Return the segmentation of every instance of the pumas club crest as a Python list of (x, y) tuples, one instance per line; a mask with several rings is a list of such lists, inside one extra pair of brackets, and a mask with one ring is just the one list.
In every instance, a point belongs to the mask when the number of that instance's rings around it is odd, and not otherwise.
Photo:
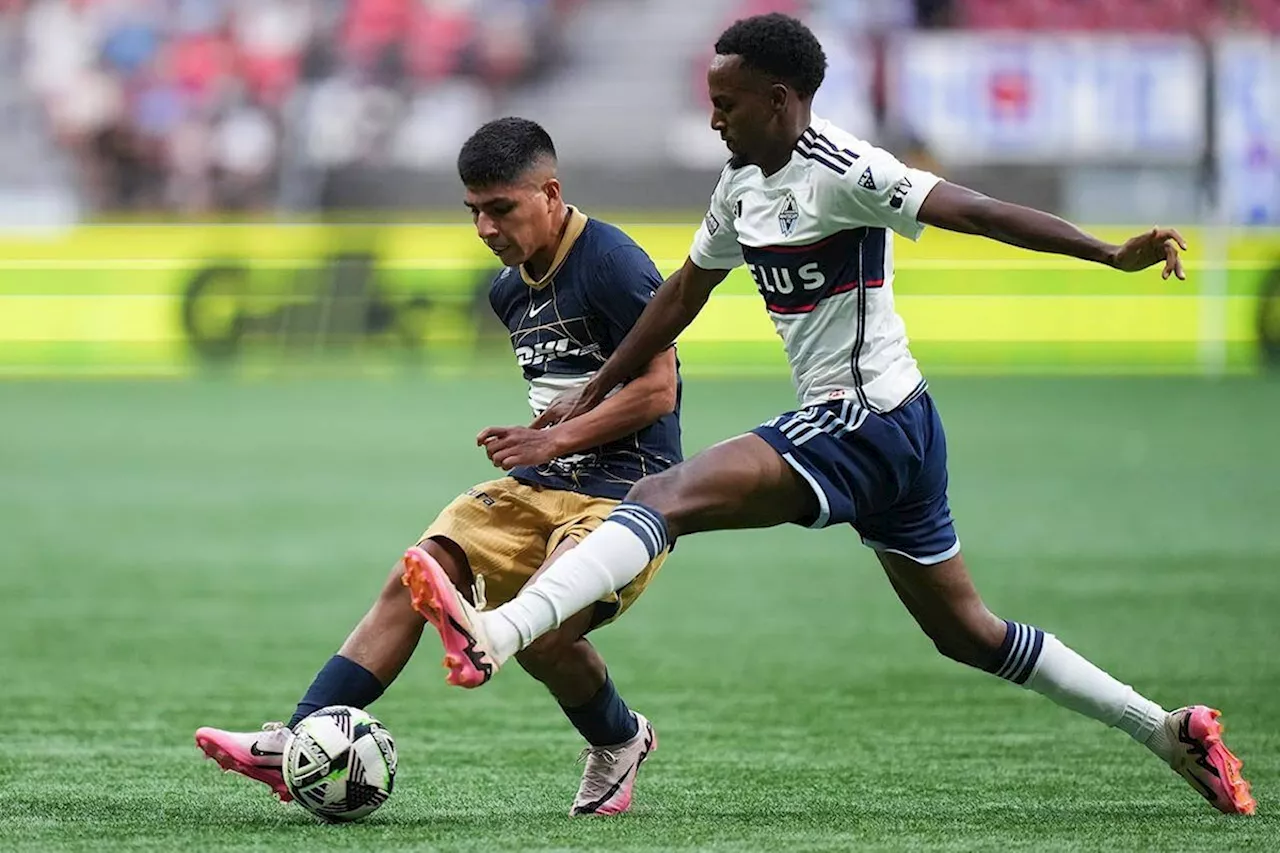
[(791, 236), (795, 229), (796, 224), (799, 218), (799, 212), (794, 194), (788, 191), (783, 206), (778, 218), (781, 234), (785, 237)]

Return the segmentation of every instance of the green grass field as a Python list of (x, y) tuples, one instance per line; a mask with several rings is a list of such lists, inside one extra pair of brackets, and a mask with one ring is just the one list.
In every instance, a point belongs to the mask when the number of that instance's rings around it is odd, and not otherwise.
[[(1170, 379), (940, 379), (933, 386), (950, 431), (954, 508), (970, 562), (993, 610), (1043, 627), (1168, 707), (1196, 701), (1220, 706), (1260, 804), (1255, 819), (1223, 819), (1159, 762), (1126, 738), (1018, 689), (940, 659), (897, 602), (871, 556), (848, 529), (713, 534), (684, 540), (650, 592), (626, 617), (596, 638), (625, 697), (656, 723), (662, 747), (642, 772), (634, 813), (619, 820), (571, 821), (565, 814), (578, 780), (578, 737), (539, 686), (516, 669), (475, 693), (445, 687), (433, 637), (375, 710), (398, 738), (402, 766), (392, 801), (365, 824), (329, 828), (202, 759), (191, 739), (196, 726), (250, 727), (287, 716), (314, 673), (365, 609), (397, 555), (457, 491), (494, 473), (471, 439), (481, 427), (525, 418), (521, 386), (506, 380), (0, 383), (0, 683), (10, 718), (0, 736), (0, 850), (852, 850), (1273, 850), (1280, 846), (1280, 525), (1280, 388), (1259, 379), (1207, 383)], [(693, 379), (686, 384), (686, 449), (690, 452), (792, 406), (786, 383)]]

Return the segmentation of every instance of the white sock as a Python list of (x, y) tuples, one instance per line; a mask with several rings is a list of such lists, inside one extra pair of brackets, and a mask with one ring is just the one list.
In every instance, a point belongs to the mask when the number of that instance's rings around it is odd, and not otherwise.
[(558, 558), (545, 572), (530, 583), (511, 601), (483, 614), (486, 632), (496, 654), (502, 661), (531, 644), (536, 638), (558, 627), (565, 619), (628, 584), (667, 546), (665, 522), (660, 514), (642, 505), (624, 502), (616, 507), (602, 524), (579, 544)]
[(1031, 626), (1008, 622), (1009, 633), (999, 661), (990, 669), (996, 674), (1043, 695), (1061, 706), (1123, 731), (1167, 762), (1171, 760), (1173, 749), (1165, 728), (1168, 712), (1127, 685), (1120, 682), (1063, 644), (1054, 636)]

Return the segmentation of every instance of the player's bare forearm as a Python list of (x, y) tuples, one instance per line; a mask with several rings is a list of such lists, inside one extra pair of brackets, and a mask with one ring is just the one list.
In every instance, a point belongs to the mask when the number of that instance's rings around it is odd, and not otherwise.
[(1163, 261), (1165, 265), (1163, 275), (1166, 279), (1172, 274), (1185, 278), (1178, 250), (1187, 246), (1177, 230), (1154, 228), (1119, 245), (1103, 241), (1061, 218), (1039, 210), (994, 199), (959, 185), (942, 182), (931, 191), (921, 206), (918, 216), (921, 223), (956, 232), (981, 236), (1028, 250), (1062, 255), (1102, 264), (1124, 271), (1137, 271)]
[(677, 378), (675, 348), (668, 347), (652, 359), (642, 372), (589, 412), (550, 428), (562, 455), (579, 452), (623, 438), (640, 430), (675, 410), (677, 399)]
[(919, 219), (924, 224), (962, 233), (977, 235), (1034, 251), (1054, 253), (1108, 265), (1118, 246), (1104, 242), (1059, 217), (1030, 208), (994, 199), (959, 185), (943, 182), (932, 190), (920, 208)]
[(575, 402), (562, 395), (529, 426), (488, 427), (478, 435), (476, 441), (483, 448), (494, 466), (506, 471), (521, 465), (541, 465), (556, 458), (603, 445), (634, 433), (675, 409), (677, 393), (677, 373), (674, 349), (669, 348), (650, 361), (642, 373), (598, 406), (583, 412), (581, 417), (562, 419), (556, 412), (564, 412)]
[(726, 270), (703, 270), (687, 259), (684, 266), (665, 281), (626, 337), (584, 392), (584, 401), (597, 403), (612, 389), (634, 375), (657, 354), (669, 347), (704, 307), (711, 292), (727, 275)]

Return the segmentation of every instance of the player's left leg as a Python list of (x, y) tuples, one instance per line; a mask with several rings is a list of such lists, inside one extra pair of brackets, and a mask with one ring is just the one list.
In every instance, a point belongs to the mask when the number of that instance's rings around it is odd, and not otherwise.
[(1085, 659), (1052, 635), (1032, 626), (1000, 619), (987, 609), (973, 583), (960, 553), (935, 564), (923, 564), (903, 554), (882, 550), (877, 554), (898, 596), (940, 653), (953, 660), (985, 671), (1032, 690), (1069, 709), (1127, 733), (1166, 762), (1215, 807), (1224, 813), (1252, 814), (1256, 804), (1241, 773), (1241, 763), (1222, 743), (1218, 712), (1205, 706), (1191, 706), (1168, 712)]
[[(662, 556), (650, 563), (633, 584), (606, 599), (592, 602), (514, 656), (524, 669), (547, 688), (588, 745), (581, 757), (586, 762), (582, 779), (570, 815), (613, 815), (629, 809), (639, 767), (656, 748), (656, 735), (648, 720), (628, 707), (619, 694), (600, 655), (586, 638), (587, 632), (617, 617), (640, 593), (662, 563)], [(552, 552), (535, 571), (476, 550), (483, 561), (477, 572), (485, 578), (486, 604), (501, 604), (541, 575), (576, 545), (576, 539), (598, 526), (616, 502), (563, 491), (511, 486), (505, 491), (508, 497), (522, 496), (535, 518), (528, 519), (532, 528), (545, 530), (543, 544)], [(405, 554), (405, 579), (417, 601), (434, 620), (467, 619), (479, 613), (455, 582), (452, 586), (434, 556), (414, 547)], [(477, 675), (489, 659), (475, 648), (474, 638), (457, 630), (454, 643), (446, 646), (446, 663), (452, 670), (463, 657), (474, 665)], [(465, 613), (456, 609), (462, 601), (468, 601)]]
[(513, 600), (482, 617), (496, 656), (512, 654), (561, 623), (565, 615), (629, 584), (679, 536), (714, 530), (767, 528), (819, 515), (818, 497), (803, 476), (759, 435), (748, 433), (721, 442), (664, 471), (643, 478), (630, 489), (627, 496), (583, 542)]
[[(641, 714), (631, 711), (618, 693), (602, 657), (586, 637), (590, 631), (616, 618), (640, 593), (660, 564), (661, 558), (615, 600), (596, 602), (572, 616), (556, 629), (540, 637), (514, 656), (523, 669), (547, 687), (567, 717), (588, 743), (581, 756), (585, 764), (582, 779), (570, 810), (570, 816), (615, 815), (630, 810), (638, 769), (657, 747), (657, 737), (651, 722)], [(535, 579), (578, 543), (572, 538), (563, 539), (535, 575)]]
[(570, 810), (570, 816), (617, 815), (630, 809), (639, 768), (657, 748), (657, 734), (647, 718), (629, 708), (618, 692), (602, 658), (582, 632), (590, 628), (590, 611), (582, 611), (555, 630), (542, 636), (515, 656), (524, 670), (546, 686), (567, 717), (587, 742), (580, 757), (584, 764), (583, 775)]
[(673, 467), (641, 479), (600, 525), (564, 558), (496, 610), (480, 612), (457, 597), (443, 576), (426, 567), (405, 577), (415, 590), (415, 604), (442, 636), (451, 684), (474, 688), (487, 682), (504, 661), (562, 623), (571, 615), (632, 582), (677, 536), (702, 531), (769, 527), (828, 515), (807, 475), (797, 471), (784, 455), (757, 434), (749, 433), (722, 442)]
[(631, 711), (618, 692), (599, 653), (584, 635), (594, 622), (591, 608), (576, 614), (555, 630), (542, 636), (515, 656), (524, 670), (546, 686), (566, 716), (588, 743), (581, 756), (585, 764), (582, 778), (570, 810), (570, 816), (615, 815), (630, 810), (638, 769), (658, 745), (653, 725), (641, 714)]

